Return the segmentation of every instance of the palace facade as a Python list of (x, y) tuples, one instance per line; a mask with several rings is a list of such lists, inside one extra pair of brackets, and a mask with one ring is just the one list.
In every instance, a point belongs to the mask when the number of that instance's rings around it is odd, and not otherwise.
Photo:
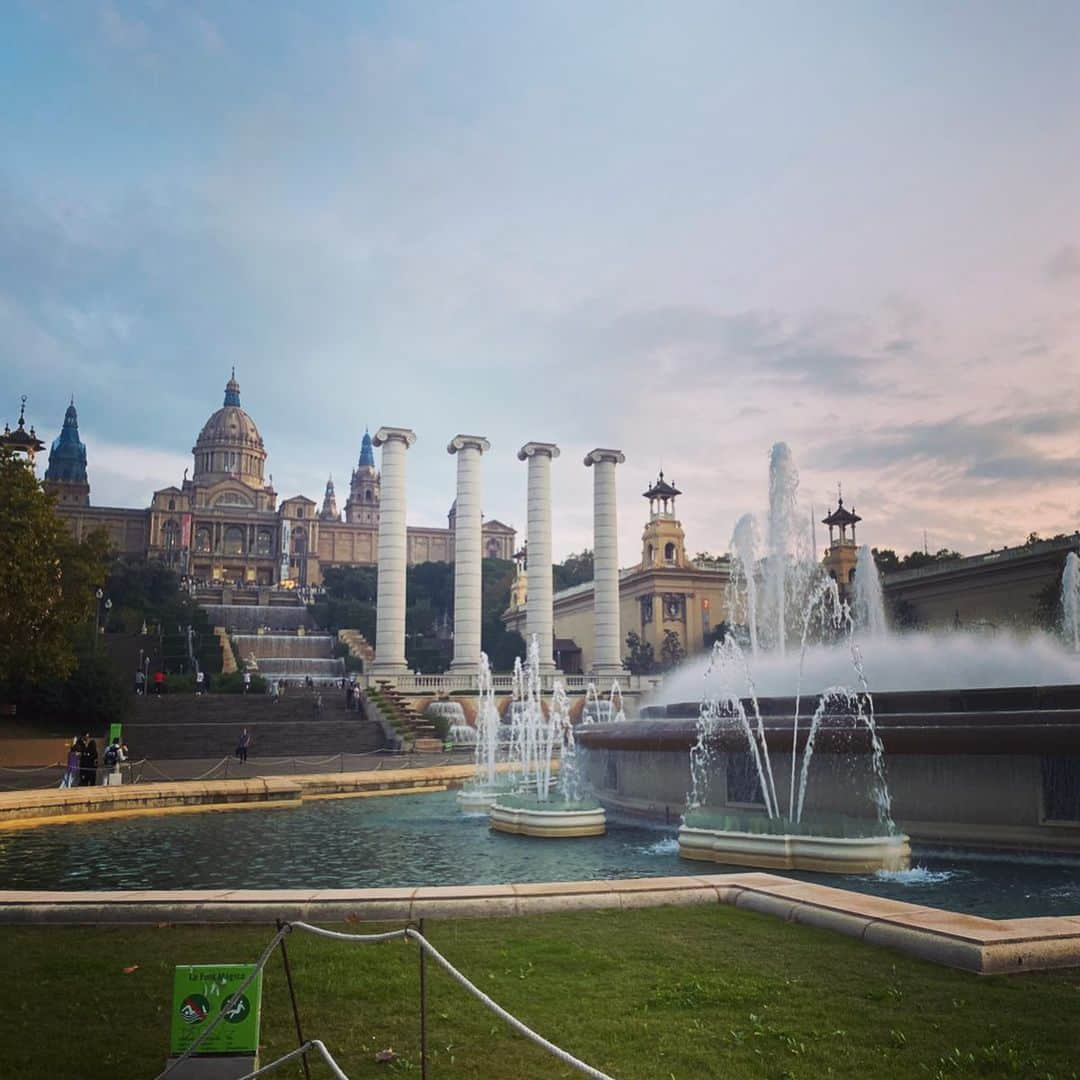
[[(57, 512), (68, 522), (77, 538), (103, 528), (118, 553), (160, 560), (198, 581), (265, 586), (318, 586), (328, 566), (377, 566), (381, 487), (371, 437), (365, 432), (343, 512), (339, 512), (333, 480), (328, 480), (321, 505), (301, 494), (279, 502), (266, 468), (267, 450), (256, 424), (240, 403), (240, 387), (233, 373), (226, 386), (223, 405), (208, 418), (194, 443), (194, 469), (177, 484), (154, 491), (150, 506), (142, 510), (91, 505), (86, 446), (80, 439), (75, 404), (69, 405), (60, 434), (52, 445), (43, 486), (55, 496)], [(407, 552), (409, 564), (454, 561), (454, 513), (451, 507), (448, 528), (408, 527)], [(491, 519), (482, 526), (483, 555), (510, 560), (515, 546), (515, 529)]]

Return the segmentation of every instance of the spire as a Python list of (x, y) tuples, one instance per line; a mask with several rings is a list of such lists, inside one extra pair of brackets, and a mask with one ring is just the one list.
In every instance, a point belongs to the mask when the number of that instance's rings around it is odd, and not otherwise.
[(365, 427), (365, 433), (363, 437), (360, 456), (358, 464), (360, 468), (367, 467), (376, 469), (373, 444), (367, 427)]
[(320, 517), (325, 520), (340, 520), (340, 517), (336, 502), (336, 497), (332, 474), (328, 479), (325, 490), (323, 504), (320, 513)]
[(66, 409), (62, 428), (58, 436), (53, 442), (50, 450), (48, 467), (44, 478), (48, 481), (83, 484), (87, 483), (87, 461), (85, 444), (80, 439), (77, 410), (72, 396), (71, 402)]
[(235, 376), (235, 366), (233, 366), (232, 373), (225, 390), (224, 406), (229, 406), (240, 407), (240, 388)]

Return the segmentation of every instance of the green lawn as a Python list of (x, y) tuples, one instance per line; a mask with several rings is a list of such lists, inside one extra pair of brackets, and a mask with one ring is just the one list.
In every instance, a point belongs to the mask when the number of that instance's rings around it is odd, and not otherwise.
[[(427, 922), (427, 934), (440, 950), (497, 1001), (555, 1042), (617, 1078), (769, 1077), (1080, 1077), (1080, 970), (982, 978), (934, 966), (837, 935), (718, 905), (479, 921)], [(1, 928), (0, 947), (6, 960), (0, 995), (0, 1075), (7, 1077), (149, 1077), (162, 1067), (166, 1053), (172, 970), (175, 964), (254, 961), (274, 928)], [(323, 1039), (351, 1079), (418, 1072), (417, 946), (401, 942), (351, 947), (297, 933), (287, 939), (306, 1035)], [(577, 1076), (511, 1031), (428, 962), (430, 1077), (502, 1078)], [(267, 966), (263, 1015), (264, 1064), (296, 1044), (280, 958)], [(375, 1064), (374, 1052), (389, 1046), (402, 1056), (392, 1065)], [(272, 1076), (301, 1077), (300, 1067), (287, 1066)], [(312, 1067), (313, 1078), (330, 1075), (321, 1063)]]

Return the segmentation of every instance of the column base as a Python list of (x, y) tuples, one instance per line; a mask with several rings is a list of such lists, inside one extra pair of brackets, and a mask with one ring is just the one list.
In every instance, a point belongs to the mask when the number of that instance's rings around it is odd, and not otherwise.
[(376, 661), (368, 668), (368, 673), (373, 679), (388, 678), (410, 675), (411, 671), (406, 663), (398, 663), (392, 662), (380, 663)]
[(479, 656), (475, 659), (457, 660), (453, 660), (448, 669), (448, 674), (459, 675), (477, 675), (479, 668)]
[(630, 673), (627, 669), (620, 665), (597, 665), (590, 669), (588, 673), (590, 678), (599, 679), (624, 680), (629, 679)]

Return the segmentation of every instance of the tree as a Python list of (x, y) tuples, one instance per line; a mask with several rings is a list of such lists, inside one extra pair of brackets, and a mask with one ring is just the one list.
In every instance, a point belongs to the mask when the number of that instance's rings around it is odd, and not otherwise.
[(0, 607), (0, 684), (10, 694), (15, 685), (38, 685), (47, 681), (64, 679), (76, 666), (75, 632), (91, 623), (95, 614), (95, 590), (104, 583), (109, 540), (98, 530), (81, 543), (75, 540), (65, 523), (54, 513), (53, 501), (42, 489), (33, 472), (6, 448), (0, 450), (0, 580), (4, 581)]
[(678, 666), (685, 659), (687, 654), (677, 631), (668, 628), (665, 632), (661, 647), (661, 668), (665, 671), (669, 671)]
[(587, 548), (578, 554), (571, 554), (561, 563), (553, 564), (554, 590), (559, 591), (594, 580), (594, 559), (593, 552)]
[(895, 550), (889, 549), (879, 549), (875, 547), (870, 550), (878, 571), (882, 575), (894, 572), (900, 569), (900, 560)]
[(644, 675), (653, 673), (657, 666), (652, 644), (643, 640), (634, 630), (627, 633), (626, 642), (628, 654), (624, 659), (624, 665), (631, 674)]

